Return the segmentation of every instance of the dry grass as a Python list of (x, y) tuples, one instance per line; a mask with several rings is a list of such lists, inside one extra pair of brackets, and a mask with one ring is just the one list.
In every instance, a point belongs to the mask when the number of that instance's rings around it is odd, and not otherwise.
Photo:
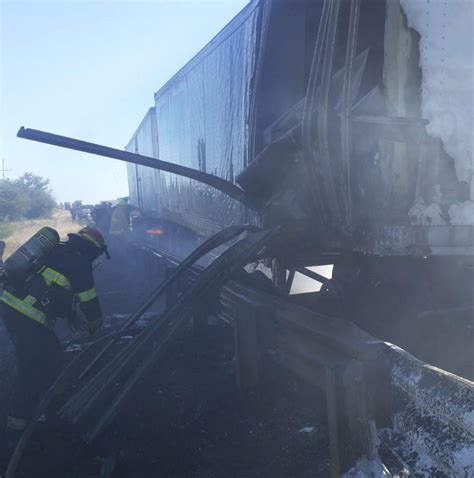
[(39, 229), (44, 226), (49, 226), (55, 228), (63, 239), (67, 238), (67, 233), (78, 231), (81, 227), (81, 225), (71, 220), (71, 216), (68, 211), (60, 210), (59, 209), (54, 211), (52, 217), (20, 222), (16, 223), (11, 223), (11, 229), (12, 233), (3, 239), (6, 243), (6, 247), (4, 255), (4, 260), (15, 250), (20, 246)]

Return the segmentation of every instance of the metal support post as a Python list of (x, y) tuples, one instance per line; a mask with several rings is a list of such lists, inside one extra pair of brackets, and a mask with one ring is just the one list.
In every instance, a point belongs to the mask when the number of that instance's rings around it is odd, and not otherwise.
[(346, 424), (346, 431), (344, 435), (344, 443), (342, 444), (344, 463), (349, 465), (362, 456), (366, 456), (370, 459), (375, 458), (376, 452), (370, 430), (370, 424), (373, 419), (369, 409), (370, 405), (368, 400), (365, 376), (364, 375), (364, 366), (362, 362), (353, 360), (345, 368), (342, 378), (343, 392), (344, 420)]

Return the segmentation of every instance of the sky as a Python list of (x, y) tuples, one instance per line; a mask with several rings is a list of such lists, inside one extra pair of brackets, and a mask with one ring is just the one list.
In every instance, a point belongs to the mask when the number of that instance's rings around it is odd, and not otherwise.
[(80, 199), (89, 204), (128, 195), (126, 163), (17, 138), (16, 133), (21, 126), (37, 129), (122, 149), (127, 144), (149, 107), (153, 106), (153, 94), (209, 41), (247, 4), (249, 0), (152, 0), (144, 2), (115, 0), (89, 1), (79, 0), (41, 1), (0, 0), (1, 32), (1, 81), (0, 158), (5, 160), (6, 177), (13, 179), (28, 171), (50, 179), (53, 192), (58, 203)]

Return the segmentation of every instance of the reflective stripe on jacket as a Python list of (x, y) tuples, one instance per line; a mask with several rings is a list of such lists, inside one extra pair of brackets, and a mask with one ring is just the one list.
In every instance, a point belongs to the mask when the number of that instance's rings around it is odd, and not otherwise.
[(2, 292), (1, 290), (0, 301), (1, 301), (23, 315), (43, 325), (46, 323), (46, 314), (40, 310), (32, 306), (32, 303), (36, 302), (35, 298), (29, 295), (24, 299), (19, 298), (4, 289)]
[(91, 288), (91, 289), (81, 292), (77, 293), (77, 296), (80, 302), (83, 303), (88, 302), (96, 298), (97, 294), (95, 288)]
[[(90, 242), (83, 239), (72, 236), (66, 243), (60, 244), (48, 258), (45, 271), (47, 275), (46, 279), (52, 279), (47, 294), (51, 303), (48, 314), (58, 317), (66, 317), (70, 314), (74, 297), (78, 299), (80, 309), (88, 321), (96, 320), (102, 316), (99, 299), (95, 290), (91, 261), (87, 252), (90, 247)], [(49, 267), (54, 273), (46, 272)]]
[(76, 296), (82, 312), (88, 321), (94, 321), (100, 319), (102, 315), (99, 300), (94, 285), (91, 261), (87, 253), (81, 250), (81, 244), (87, 242), (82, 239), (76, 239), (70, 244), (71, 239), (66, 243), (61, 243), (48, 257), (44, 267), (40, 271), (27, 281), (22, 292), (18, 294), (14, 291), (7, 291), (1, 298), (2, 302), (24, 315), (40, 323), (44, 324), (58, 318), (65, 318), (69, 317), (73, 308), (73, 301)]
[(53, 282), (59, 286), (64, 287), (67, 291), (72, 289), (69, 279), (57, 271), (47, 266), (41, 273), (41, 275), (48, 285), (49, 287)]

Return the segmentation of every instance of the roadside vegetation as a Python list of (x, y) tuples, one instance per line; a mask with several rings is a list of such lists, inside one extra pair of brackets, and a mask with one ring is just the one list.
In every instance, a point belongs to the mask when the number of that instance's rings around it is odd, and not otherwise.
[(22, 228), (24, 221), (12, 222), (3, 222), (3, 220), (1, 224), (0, 222), (0, 239), (3, 239), (8, 237), (14, 233), (18, 230)]
[(51, 217), (56, 204), (49, 186), (49, 180), (32, 173), (26, 173), (16, 180), (5, 180), (0, 183), (0, 239), (7, 237), (24, 227), (26, 221), (39, 218), (47, 217)]

